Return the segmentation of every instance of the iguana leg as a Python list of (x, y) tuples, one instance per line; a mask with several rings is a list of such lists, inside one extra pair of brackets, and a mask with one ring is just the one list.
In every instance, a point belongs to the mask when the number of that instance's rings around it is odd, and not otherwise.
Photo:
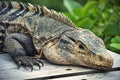
[(4, 45), (4, 51), (8, 52), (14, 60), (18, 66), (19, 69), (21, 65), (26, 66), (32, 67), (31, 68), (31, 72), (33, 69), (33, 65), (37, 65), (39, 68), (40, 70), (41, 65), (40, 67), (40, 63), (41, 63), (43, 67), (43, 64), (40, 59), (36, 58), (35, 56), (37, 53), (35, 48), (32, 42), (32, 39), (29, 37), (25, 35), (17, 33), (13, 33), (13, 34), (8, 35), (5, 40)]

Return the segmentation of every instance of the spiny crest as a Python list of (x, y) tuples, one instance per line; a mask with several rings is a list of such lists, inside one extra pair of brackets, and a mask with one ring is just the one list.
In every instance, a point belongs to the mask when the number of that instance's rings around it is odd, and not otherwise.
[(21, 1), (20, 3), (16, 2), (11, 2), (12, 5), (14, 9), (17, 8), (15, 9), (20, 9), (22, 6), (25, 11), (28, 7), (30, 13), (31, 12), (38, 14), (42, 14), (41, 9), (42, 8), (38, 5), (37, 7), (34, 6), (30, 3), (28, 3), (28, 6), (25, 6)]
[(75, 24), (66, 16), (62, 13), (58, 13), (54, 10), (50, 10), (48, 9), (44, 6), (43, 5), (43, 10), (44, 14), (57, 20), (69, 25), (70, 26), (75, 27)]
[(11, 2), (11, 4), (14, 10), (15, 9), (20, 9), (22, 6), (24, 10), (27, 8), (28, 8), (30, 12), (36, 12), (37, 10), (37, 8), (35, 7), (30, 3), (27, 4), (30, 6), (26, 7), (21, 1), (20, 3), (16, 2)]
[[(45, 15), (53, 18), (64, 23), (69, 25), (70, 26), (75, 27), (75, 24), (66, 16), (62, 13), (58, 13), (54, 10), (51, 10), (47, 9), (44, 5), (42, 9), (43, 10), (43, 14), (45, 14)], [(37, 13), (40, 12), (38, 13), (42, 14), (41, 7), (39, 5), (37, 8), (32, 5), (33, 4), (28, 3), (29, 5), (29, 10)]]
[(28, 3), (29, 7), (28, 5), (29, 11), (34, 12), (37, 14), (41, 14), (40, 15), (42, 14), (41, 7), (39, 5), (36, 7), (35, 7), (30, 3)]
[[(2, 11), (2, 14), (4, 11), (4, 13), (8, 12), (8, 10), (14, 9), (18, 9), (21, 15), (22, 13), (20, 11), (24, 10), (24, 12), (32, 12), (34, 15), (34, 13), (41, 16), (45, 16), (43, 15), (51, 17), (66, 24), (72, 27), (75, 27), (75, 24), (67, 17), (62, 13), (57, 13), (56, 11), (47, 9), (44, 5), (42, 9), (39, 5), (36, 7), (35, 7), (30, 3), (27, 4), (30, 6), (25, 6), (22, 2), (18, 3), (19, 2), (13, 2), (7, 3), (9, 2), (0, 1), (0, 10), (1, 8), (6, 10)], [(13, 19), (17, 18), (18, 15), (14, 14), (16, 15), (11, 15), (13, 16), (17, 16)], [(24, 13), (23, 14), (24, 16)]]
[(29, 11), (34, 12), (36, 11), (36, 8), (30, 3), (28, 3), (29, 7), (28, 5)]

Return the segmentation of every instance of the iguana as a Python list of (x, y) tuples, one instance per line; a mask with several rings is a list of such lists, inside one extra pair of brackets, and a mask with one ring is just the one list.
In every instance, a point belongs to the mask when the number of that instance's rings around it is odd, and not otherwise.
[(43, 7), (39, 6), (35, 7), (31, 4), (29, 2), (29, 5), (27, 6), (20, 2), (10, 2), (0, 1), (0, 44), (1, 52), (5, 52), (9, 53), (11, 57), (12, 57), (19, 67), (22, 65), (29, 66), (31, 67), (31, 70), (33, 70), (33, 65), (37, 65), (37, 66), (41, 67), (40, 63), (43, 65), (42, 61), (35, 55), (39, 55), (41, 59), (41, 55), (44, 55), (44, 59), (45, 58), (50, 62), (56, 64), (66, 65), (70, 65), (83, 66), (100, 70), (107, 70), (112, 68), (113, 63), (113, 59), (107, 51), (106, 46), (105, 48), (104, 42), (90, 31), (86, 29), (78, 28), (75, 25), (72, 21), (63, 14), (61, 13), (57, 13), (56, 11), (52, 10), (49, 9), (44, 6)]

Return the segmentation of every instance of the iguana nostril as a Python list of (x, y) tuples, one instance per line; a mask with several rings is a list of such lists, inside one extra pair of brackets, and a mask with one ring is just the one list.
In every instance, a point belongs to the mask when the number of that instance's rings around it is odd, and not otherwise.
[(104, 61), (104, 58), (100, 56), (99, 55), (99, 60), (102, 61)]

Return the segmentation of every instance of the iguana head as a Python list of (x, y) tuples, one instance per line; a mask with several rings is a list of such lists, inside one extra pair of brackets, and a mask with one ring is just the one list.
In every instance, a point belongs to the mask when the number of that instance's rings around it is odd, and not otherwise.
[(104, 70), (112, 68), (113, 62), (113, 61), (112, 57), (108, 53), (102, 40), (96, 36), (91, 32), (89, 30), (83, 29), (76, 29), (72, 31), (69, 31), (61, 35), (60, 39), (55, 40), (48, 43), (47, 46), (43, 52), (47, 54), (44, 54), (47, 59), (53, 63), (62, 64), (76, 65), (88, 67), (97, 69), (102, 70)]

